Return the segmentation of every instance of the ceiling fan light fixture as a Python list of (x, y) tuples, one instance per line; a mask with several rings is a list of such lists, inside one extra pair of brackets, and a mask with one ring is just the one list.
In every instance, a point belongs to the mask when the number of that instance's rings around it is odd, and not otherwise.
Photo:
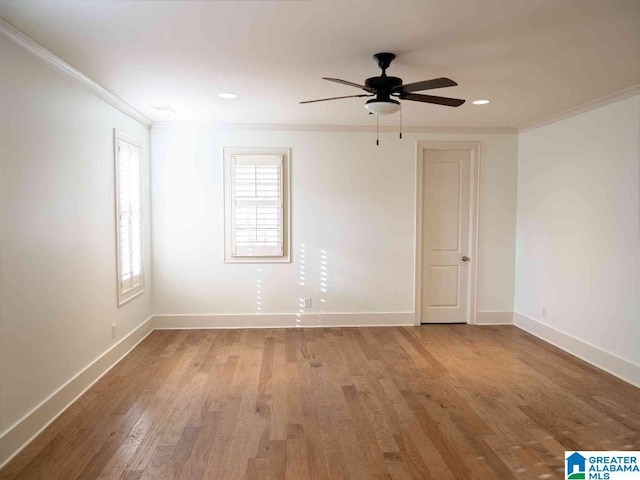
[(387, 115), (392, 114), (398, 112), (401, 108), (400, 102), (391, 99), (385, 100), (372, 99), (366, 102), (365, 107), (368, 111), (374, 114), (379, 115)]

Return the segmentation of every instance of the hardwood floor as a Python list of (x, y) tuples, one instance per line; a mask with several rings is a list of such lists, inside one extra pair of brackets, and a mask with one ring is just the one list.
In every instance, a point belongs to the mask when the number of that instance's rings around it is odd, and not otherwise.
[(513, 327), (476, 327), (464, 325), (434, 325), (415, 328), (353, 328), (155, 331), (74, 404), (0, 472), (0, 479), (127, 479), (372, 479), (529, 479), (562, 478), (564, 449), (640, 450), (640, 390), (625, 383)]

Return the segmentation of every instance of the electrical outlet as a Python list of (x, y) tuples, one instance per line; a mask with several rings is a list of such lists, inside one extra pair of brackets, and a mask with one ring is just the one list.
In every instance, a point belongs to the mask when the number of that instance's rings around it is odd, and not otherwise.
[(112, 338), (116, 338), (117, 332), (117, 328), (116, 324), (112, 324), (111, 328), (111, 332)]
[(311, 308), (312, 304), (312, 300), (311, 297), (305, 297), (304, 300), (304, 307), (307, 308)]
[(542, 316), (543, 318), (547, 318), (547, 310), (548, 309), (544, 308), (542, 310)]

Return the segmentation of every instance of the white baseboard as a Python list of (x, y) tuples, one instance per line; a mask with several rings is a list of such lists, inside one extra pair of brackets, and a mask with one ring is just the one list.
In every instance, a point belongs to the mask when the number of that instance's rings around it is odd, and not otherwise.
[(640, 387), (640, 365), (631, 362), (601, 348), (593, 345), (529, 317), (515, 312), (514, 317), (514, 325), (539, 338), (587, 362), (611, 374), (636, 386)]
[(73, 403), (144, 339), (153, 331), (152, 317), (148, 317), (143, 323), (113, 346), (58, 389), (16, 423), (0, 434), (0, 469), (23, 449)]
[(514, 313), (511, 311), (476, 311), (476, 325), (512, 325), (513, 323)]
[(328, 327), (396, 326), (414, 326), (415, 316), (414, 312), (395, 312), (393, 313), (332, 313), (268, 314), (211, 314), (189, 315), (155, 315), (153, 319), (155, 329), (205, 329), (267, 328)]

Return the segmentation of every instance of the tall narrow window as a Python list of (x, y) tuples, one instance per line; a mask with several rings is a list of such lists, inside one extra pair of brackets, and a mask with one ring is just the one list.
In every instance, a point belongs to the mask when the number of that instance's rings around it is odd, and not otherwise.
[(288, 149), (225, 149), (225, 203), (226, 207), (225, 224), (225, 262), (289, 262), (288, 245)]
[(140, 148), (140, 143), (116, 131), (115, 177), (116, 181), (116, 208), (118, 297), (118, 306), (144, 292), (143, 259), (143, 229), (142, 206), (142, 174)]

